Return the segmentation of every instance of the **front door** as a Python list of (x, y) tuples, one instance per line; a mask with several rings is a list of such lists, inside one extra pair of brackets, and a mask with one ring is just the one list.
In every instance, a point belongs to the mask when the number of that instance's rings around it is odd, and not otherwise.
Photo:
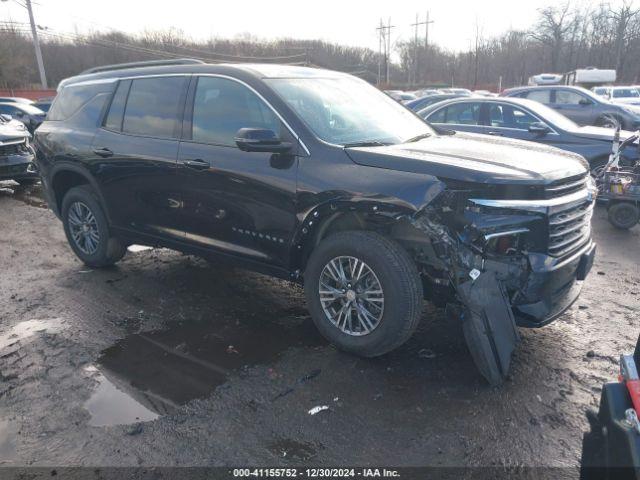
[(275, 131), (283, 139), (296, 144), (288, 131), (268, 105), (246, 85), (232, 79), (213, 76), (200, 76), (193, 79), (190, 87), (182, 139), (179, 146), (177, 180), (181, 192), (183, 225), (186, 240), (194, 245), (286, 268), (288, 264), (289, 243), (296, 224), (296, 184), (297, 162), (296, 151), (286, 155), (242, 151), (236, 146), (234, 138), (240, 128), (263, 128)]
[(575, 122), (581, 125), (589, 125), (592, 123), (594, 104), (593, 100), (582, 94), (573, 90), (563, 89), (556, 89), (553, 107), (561, 113)]

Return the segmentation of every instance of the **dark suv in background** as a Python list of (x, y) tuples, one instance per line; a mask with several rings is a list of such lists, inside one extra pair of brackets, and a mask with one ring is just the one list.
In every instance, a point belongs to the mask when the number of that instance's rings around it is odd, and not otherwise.
[(364, 356), (377, 356), (397, 348), (411, 336), (421, 318), (423, 297), (460, 309), (466, 340), (478, 367), (491, 383), (499, 383), (507, 373), (512, 350), (518, 340), (516, 325), (534, 327), (547, 324), (568, 308), (577, 297), (595, 256), (589, 223), (594, 202), (591, 179), (582, 157), (541, 146), (532, 151), (528, 143), (463, 134), (438, 134), (413, 113), (367, 83), (349, 75), (318, 69), (270, 65), (209, 65), (187, 60), (168, 65), (103, 67), (63, 81), (46, 121), (36, 130), (37, 159), (49, 205), (61, 219), (71, 248), (82, 261), (93, 268), (111, 265), (122, 258), (129, 243), (156, 245), (217, 259), (304, 284), (308, 307), (319, 331), (339, 347)]
[(504, 90), (500, 96), (524, 98), (537, 101), (556, 110), (575, 122), (579, 125), (589, 125), (614, 128), (619, 125), (626, 130), (636, 130), (640, 128), (640, 107), (631, 105), (615, 104), (602, 97), (597, 95), (590, 91), (580, 87), (570, 86), (536, 86), (532, 87), (520, 87)]

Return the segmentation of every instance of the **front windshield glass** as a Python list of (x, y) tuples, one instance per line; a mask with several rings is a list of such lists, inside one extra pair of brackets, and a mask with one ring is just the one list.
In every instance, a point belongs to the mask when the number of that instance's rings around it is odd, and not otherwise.
[(319, 139), (332, 144), (344, 145), (364, 143), (397, 144), (425, 134), (434, 134), (433, 130), (410, 111), (374, 87), (365, 82), (355, 78), (346, 76), (334, 78), (274, 78), (265, 80), (287, 104), (295, 111)]
[(640, 91), (639, 93), (636, 89), (630, 88), (626, 88), (624, 89), (614, 89), (612, 92), (612, 96), (615, 98), (631, 98), (640, 97)]

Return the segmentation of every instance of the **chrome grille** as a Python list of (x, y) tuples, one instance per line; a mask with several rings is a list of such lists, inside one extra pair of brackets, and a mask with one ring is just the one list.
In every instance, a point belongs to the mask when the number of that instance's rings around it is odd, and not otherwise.
[(545, 188), (546, 198), (553, 198), (563, 196), (580, 190), (585, 188), (588, 173), (574, 176), (550, 183)]
[(591, 200), (551, 213), (549, 217), (549, 254), (556, 257), (561, 257), (579, 248), (589, 241), (591, 233), (591, 220), (594, 204)]

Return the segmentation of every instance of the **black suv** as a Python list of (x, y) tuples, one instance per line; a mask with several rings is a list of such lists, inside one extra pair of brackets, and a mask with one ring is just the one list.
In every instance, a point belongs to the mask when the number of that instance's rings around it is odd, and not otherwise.
[(491, 383), (499, 383), (507, 372), (511, 353), (518, 340), (516, 325), (535, 327), (550, 322), (572, 304), (591, 265), (595, 249), (590, 232), (593, 190), (585, 161), (580, 156), (529, 143), (449, 132), (437, 133), (413, 113), (367, 83), (349, 75), (318, 69), (270, 65), (209, 65), (187, 60), (170, 65), (123, 65), (96, 69), (63, 81), (46, 121), (36, 131), (37, 160), (50, 206), (61, 219), (72, 250), (90, 267), (104, 267), (121, 259), (130, 243), (141, 243), (229, 261), (274, 276), (304, 284), (309, 311), (320, 332), (340, 348), (365, 356), (379, 356), (403, 344), (417, 327), (425, 296), (457, 313), (476, 364)]

